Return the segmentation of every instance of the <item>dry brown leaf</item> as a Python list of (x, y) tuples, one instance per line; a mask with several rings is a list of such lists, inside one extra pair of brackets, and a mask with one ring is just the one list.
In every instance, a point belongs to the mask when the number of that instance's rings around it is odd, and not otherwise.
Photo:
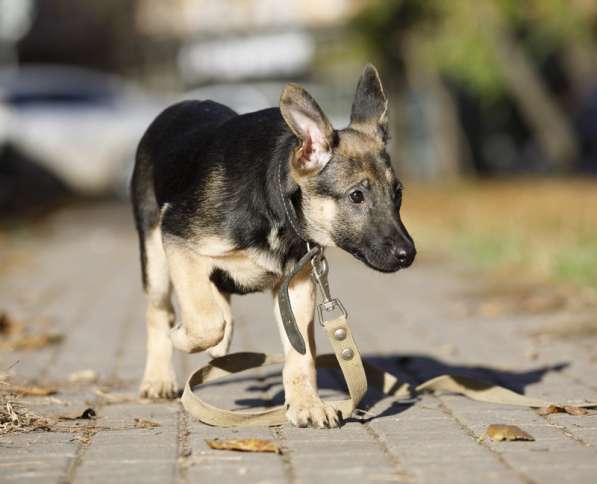
[(577, 416), (582, 416), (590, 414), (586, 408), (570, 405), (559, 406), (555, 405), (549, 405), (548, 407), (544, 407), (537, 410), (537, 414), (544, 416), (559, 413), (566, 413), (570, 415)]
[(493, 424), (488, 426), (484, 434), (478, 439), (481, 441), (487, 437), (494, 441), (534, 441), (535, 439), (528, 433), (516, 426), (512, 425)]
[(281, 449), (273, 441), (261, 439), (233, 439), (225, 440), (214, 439), (210, 440), (206, 440), (206, 442), (210, 448), (218, 450), (226, 450), (248, 452), (273, 453), (282, 454)]
[(551, 415), (551, 414), (560, 413), (564, 412), (564, 411), (563, 407), (561, 407), (554, 405), (551, 405), (537, 409), (537, 413), (542, 416)]
[(161, 425), (157, 422), (151, 420), (140, 418), (135, 418), (134, 420), (136, 429), (137, 428), (155, 428), (160, 426)]
[(4, 349), (10, 351), (25, 351), (36, 350), (44, 347), (62, 342), (64, 338), (62, 334), (55, 334), (47, 333), (49, 334), (25, 335), (19, 337), (19, 338), (3, 343), (0, 347), (0, 349)]
[(12, 393), (24, 396), (48, 396), (53, 395), (57, 393), (57, 389), (51, 387), (31, 386), (27, 386), (15, 384), (8, 384), (0, 388), (7, 393)]
[(567, 405), (563, 407), (566, 413), (570, 415), (577, 416), (581, 416), (588, 415), (589, 411), (585, 408), (576, 406), (569, 405)]

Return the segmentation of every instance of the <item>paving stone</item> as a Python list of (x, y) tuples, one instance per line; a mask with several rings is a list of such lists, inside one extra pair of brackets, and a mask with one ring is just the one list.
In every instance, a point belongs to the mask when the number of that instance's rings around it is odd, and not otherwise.
[[(530, 409), (480, 403), (455, 396), (425, 396), (406, 405), (370, 392), (362, 405), (368, 413), (334, 430), (297, 429), (291, 426), (227, 429), (208, 427), (184, 414), (178, 402), (143, 403), (134, 399), (143, 372), (145, 353), (145, 303), (140, 282), (137, 244), (128, 207), (108, 204), (59, 212), (48, 223), (48, 231), (33, 231), (21, 241), (30, 261), (12, 273), (0, 274), (0, 307), (30, 322), (48, 316), (49, 329), (66, 334), (63, 344), (38, 351), (0, 354), (2, 369), (21, 359), (10, 372), (24, 381), (55, 381), (62, 387), (55, 399), (26, 398), (22, 401), (38, 413), (61, 416), (92, 405), (99, 418), (81, 423), (89, 438), (81, 439), (84, 432), (11, 434), (0, 437), (0, 482), (111, 483), (300, 483), (309, 484), (339, 482), (477, 483), (482, 482), (593, 483), (597, 474), (597, 418), (562, 415), (540, 416)], [(419, 263), (410, 271), (389, 276), (370, 271), (346, 254), (329, 250), (331, 289), (348, 307), (352, 327), (361, 352), (371, 362), (412, 383), (449, 371), (495, 380), (544, 399), (597, 399), (597, 371), (589, 341), (551, 339), (538, 344), (531, 334), (545, 322), (540, 316), (516, 315), (494, 318), (449, 316), (454, 303), (478, 283), (461, 275), (452, 265), (440, 263)], [(232, 349), (279, 353), (281, 346), (269, 293), (232, 298), (235, 329)], [(200, 391), (209, 402), (235, 409), (283, 402), (279, 367), (239, 375)], [(205, 439), (258, 438), (274, 440), (285, 452), (281, 455), (210, 450)], [(478, 442), (478, 438), (491, 423), (517, 424), (535, 436), (535, 442)], [(192, 369), (207, 361), (207, 356), (176, 354), (175, 360), (180, 385)], [(339, 399), (343, 386), (332, 372), (320, 372), (321, 395)], [(69, 372), (89, 368), (99, 372), (100, 382), (80, 385), (64, 384)], [(110, 405), (95, 394), (99, 386), (116, 395), (129, 395), (133, 401)], [(330, 351), (323, 332), (316, 326), (316, 338), (320, 352)], [(156, 421), (160, 427), (136, 428), (135, 418)], [(537, 359), (529, 359), (529, 347), (538, 350)]]

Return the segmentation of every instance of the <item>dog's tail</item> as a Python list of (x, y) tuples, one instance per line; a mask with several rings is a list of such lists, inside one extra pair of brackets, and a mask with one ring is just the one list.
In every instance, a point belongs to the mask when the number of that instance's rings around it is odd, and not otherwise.
[(153, 175), (153, 169), (150, 157), (144, 148), (144, 144), (142, 139), (137, 150), (134, 169), (131, 181), (130, 189), (130, 193), (135, 223), (139, 238), (140, 255), (143, 286), (147, 290), (147, 255), (145, 243), (146, 238), (149, 232), (159, 224), (159, 208), (155, 194)]

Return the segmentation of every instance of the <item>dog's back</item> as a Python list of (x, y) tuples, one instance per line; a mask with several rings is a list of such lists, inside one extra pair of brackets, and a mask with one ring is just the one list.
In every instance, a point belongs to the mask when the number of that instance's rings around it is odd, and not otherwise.
[(212, 101), (183, 101), (167, 108), (153, 121), (144, 134), (137, 149), (135, 165), (131, 182), (131, 196), (140, 243), (143, 284), (147, 285), (145, 238), (150, 230), (158, 225), (160, 208), (178, 194), (184, 193), (192, 186), (200, 159), (197, 155), (209, 141), (211, 132), (223, 123), (238, 115), (228, 107)]

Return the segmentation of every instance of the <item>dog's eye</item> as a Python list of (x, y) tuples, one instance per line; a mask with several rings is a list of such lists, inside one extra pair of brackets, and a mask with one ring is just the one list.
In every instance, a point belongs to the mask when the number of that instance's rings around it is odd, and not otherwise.
[(350, 192), (349, 196), (352, 202), (356, 204), (361, 204), (364, 200), (364, 195), (362, 191), (360, 190), (355, 190), (351, 192)]

